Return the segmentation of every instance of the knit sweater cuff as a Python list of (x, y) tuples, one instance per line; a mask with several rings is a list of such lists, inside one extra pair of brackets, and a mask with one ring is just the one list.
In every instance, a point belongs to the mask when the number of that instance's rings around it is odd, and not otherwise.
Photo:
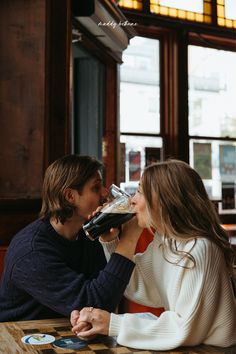
[(116, 251), (115, 250), (119, 241), (119, 239), (117, 236), (115, 239), (109, 242), (105, 242), (100, 239), (102, 238), (99, 238), (99, 242), (100, 242), (104, 250), (105, 254), (111, 254)]
[(117, 253), (113, 253), (109, 261), (105, 267), (104, 270), (123, 280), (124, 282), (128, 283), (130, 279), (133, 270), (136, 264), (127, 258)]
[(109, 328), (109, 336), (118, 336), (123, 318), (123, 316), (121, 315), (117, 315), (113, 313), (111, 313)]

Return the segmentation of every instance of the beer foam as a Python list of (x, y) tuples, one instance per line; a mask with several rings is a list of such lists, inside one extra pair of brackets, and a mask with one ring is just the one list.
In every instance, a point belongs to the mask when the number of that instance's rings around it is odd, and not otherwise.
[(130, 203), (129, 200), (123, 199), (122, 200), (118, 199), (119, 200), (115, 200), (109, 204), (104, 207), (101, 211), (103, 213), (119, 214), (123, 214), (134, 213), (133, 207)]

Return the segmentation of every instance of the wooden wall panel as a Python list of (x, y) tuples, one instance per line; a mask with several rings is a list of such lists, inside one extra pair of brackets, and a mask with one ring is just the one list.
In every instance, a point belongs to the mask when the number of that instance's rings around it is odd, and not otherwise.
[(69, 152), (70, 130), (69, 117), (70, 97), (70, 58), (71, 32), (70, 1), (58, 0), (0, 0), (0, 117), (1, 121), (0, 132), (0, 245), (8, 245), (11, 239), (17, 231), (33, 220), (37, 218), (41, 203), (40, 199), (42, 183), (44, 172), (49, 163), (61, 156)]
[(0, 6), (0, 40), (1, 44), (0, 67), (0, 98), (1, 102), (0, 107), (1, 128), (0, 133), (0, 164), (1, 168), (0, 179), (0, 198), (32, 198), (39, 197), (42, 178), (43, 162), (43, 146), (45, 79), (45, 74), (44, 70), (45, 64), (45, 2), (40, 0), (10, 0), (12, 1), (2, 0)]

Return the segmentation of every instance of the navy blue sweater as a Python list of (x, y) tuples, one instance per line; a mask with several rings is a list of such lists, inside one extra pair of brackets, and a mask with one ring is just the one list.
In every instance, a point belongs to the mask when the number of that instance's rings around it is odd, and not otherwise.
[(97, 240), (93, 242), (87, 239), (81, 231), (76, 241), (70, 241), (57, 234), (48, 221), (36, 220), (18, 233), (13, 239), (8, 249), (5, 259), (5, 264), (0, 286), (0, 321), (8, 321), (50, 318), (62, 316), (69, 316), (72, 310), (82, 308), (87, 305), (113, 311), (118, 304), (126, 287), (134, 267), (134, 263), (121, 255), (114, 253), (107, 265), (101, 245)]

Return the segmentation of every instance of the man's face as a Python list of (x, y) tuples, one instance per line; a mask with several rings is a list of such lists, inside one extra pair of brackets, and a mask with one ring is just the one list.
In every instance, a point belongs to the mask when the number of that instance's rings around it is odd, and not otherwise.
[(89, 215), (94, 211), (96, 210), (99, 205), (101, 205), (101, 202), (103, 198), (107, 196), (107, 191), (105, 187), (103, 187), (102, 183), (102, 179), (100, 171), (97, 171), (85, 184), (82, 190), (82, 191), (77, 193), (77, 197), (75, 203), (76, 210), (76, 214), (82, 218), (83, 219), (87, 220), (88, 215)]

